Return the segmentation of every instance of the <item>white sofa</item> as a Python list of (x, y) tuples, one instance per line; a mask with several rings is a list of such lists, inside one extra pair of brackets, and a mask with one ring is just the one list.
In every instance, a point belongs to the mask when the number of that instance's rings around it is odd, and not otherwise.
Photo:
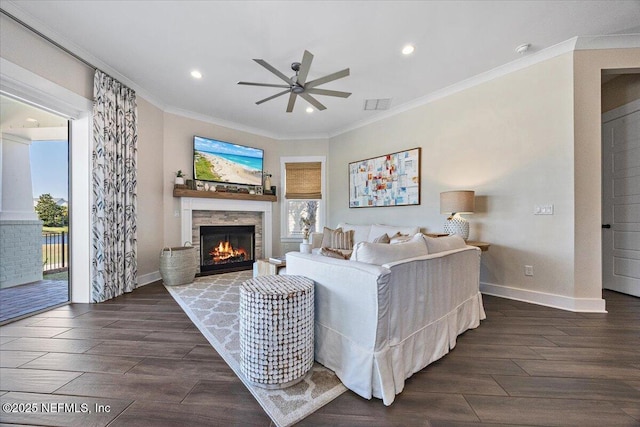
[[(327, 257), (322, 255), (293, 252), (287, 254), (287, 274), (307, 276), (315, 281), (315, 357), (317, 361), (335, 372), (344, 385), (366, 399), (373, 397), (381, 398), (389, 406), (403, 389), (405, 379), (446, 354), (455, 347), (457, 336), (468, 329), (477, 327), (485, 315), (479, 290), (480, 249), (455, 242), (455, 238), (433, 239), (420, 234), (413, 239), (414, 244), (422, 239), (427, 249), (422, 255), (379, 265)], [(360, 245), (376, 248), (375, 244), (368, 243)], [(385, 250), (396, 250), (388, 245)], [(449, 247), (459, 248), (445, 251)]]

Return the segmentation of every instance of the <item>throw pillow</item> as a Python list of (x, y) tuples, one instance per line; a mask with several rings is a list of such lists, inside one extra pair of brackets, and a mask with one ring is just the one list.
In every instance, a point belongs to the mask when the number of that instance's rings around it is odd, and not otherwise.
[(361, 242), (357, 243), (351, 256), (351, 260), (357, 261), (369, 264), (380, 265), (410, 258), (426, 255), (428, 254), (427, 247), (422, 234), (418, 233), (410, 241), (393, 245), (367, 242)]
[(390, 239), (388, 235), (385, 233), (380, 236), (374, 239), (372, 243), (383, 243), (387, 244), (390, 243)]
[(341, 249), (353, 249), (353, 230), (344, 231), (340, 228), (334, 230), (324, 227), (323, 233), (322, 248)]
[(390, 243), (392, 244), (403, 243), (409, 241), (413, 237), (407, 234), (402, 234), (398, 231), (397, 233), (390, 237)]
[(323, 248), (320, 249), (320, 255), (333, 258), (346, 260), (344, 259), (349, 259), (351, 254), (351, 251), (347, 251), (350, 253), (346, 256), (342, 251), (323, 247)]
[(432, 254), (440, 252), (463, 248), (466, 247), (466, 243), (462, 237), (456, 234), (443, 237), (433, 238), (428, 236), (424, 236), (425, 241), (428, 249), (429, 254)]

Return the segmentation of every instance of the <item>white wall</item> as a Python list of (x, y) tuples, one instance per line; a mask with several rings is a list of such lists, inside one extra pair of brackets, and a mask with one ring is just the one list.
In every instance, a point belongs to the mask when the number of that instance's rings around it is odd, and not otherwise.
[[(263, 149), (265, 153), (264, 170), (273, 174), (272, 181), (277, 187), (279, 180), (279, 164), (278, 141), (267, 137), (236, 130), (210, 123), (169, 113), (164, 113), (164, 163), (162, 169), (164, 229), (164, 246), (171, 246), (182, 245), (180, 238), (181, 221), (179, 216), (175, 216), (175, 213), (180, 211), (180, 199), (172, 197), (175, 174), (180, 169), (186, 174), (188, 179), (193, 179), (193, 135), (214, 138), (239, 144)], [(279, 224), (279, 210), (274, 209), (273, 227)]]
[[(138, 95), (139, 132), (138, 181), (138, 203), (139, 211), (146, 219), (138, 228), (138, 269), (139, 277), (154, 277), (158, 269), (158, 256), (162, 245), (163, 221), (161, 185), (163, 131), (162, 112)], [(93, 99), (93, 69), (80, 62), (3, 15), (0, 15), (0, 57), (9, 61), (53, 83), (52, 87), (57, 85), (88, 100)], [(88, 166), (90, 155), (73, 157), (73, 163), (87, 163), (84, 168), (72, 165), (73, 170), (84, 170), (84, 175), (73, 174), (71, 187), (85, 187), (90, 180), (90, 170)], [(81, 215), (73, 212), (81, 207), (73, 204), (81, 198), (72, 199), (72, 226), (82, 220), (82, 235), (78, 236), (79, 227), (74, 229), (77, 237), (84, 241), (83, 250), (90, 238), (89, 231), (85, 219), (80, 216), (88, 215), (89, 207), (83, 206)], [(84, 284), (88, 266), (71, 267), (81, 267), (83, 272), (81, 280)], [(88, 197), (82, 196), (82, 203), (86, 202)], [(81, 275), (74, 275), (71, 280), (75, 280)], [(82, 151), (86, 153), (87, 147), (82, 147)], [(160, 227), (152, 232), (151, 227)]]
[[(569, 53), (512, 73), (428, 104), (333, 138), (330, 142), (330, 222), (379, 223), (418, 225), (431, 232), (441, 232), (444, 216), (439, 213), (439, 193), (446, 190), (469, 189), (476, 191), (477, 213), (467, 216), (471, 224), (471, 239), (489, 242), (493, 246), (483, 255), (481, 280), (488, 284), (572, 297), (574, 293), (573, 246), (574, 237), (573, 170), (573, 55)], [(421, 206), (348, 209), (347, 162), (414, 147), (422, 147)], [(533, 214), (535, 204), (554, 204), (554, 216), (537, 216)], [(524, 265), (534, 265), (534, 277), (524, 277)]]
[(145, 283), (159, 279), (158, 271), (159, 267), (159, 254), (163, 245), (164, 225), (162, 212), (163, 200), (163, 149), (164, 143), (163, 126), (164, 112), (139, 96), (137, 100), (138, 114), (138, 154), (137, 158), (138, 170), (138, 196), (137, 200), (138, 220), (137, 228), (138, 250), (138, 261), (139, 283)]

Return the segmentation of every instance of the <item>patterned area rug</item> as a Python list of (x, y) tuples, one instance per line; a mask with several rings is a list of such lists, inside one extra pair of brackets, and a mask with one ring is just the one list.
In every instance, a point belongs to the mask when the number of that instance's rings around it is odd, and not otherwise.
[(238, 313), (239, 307), (239, 285), (252, 277), (250, 270), (196, 278), (194, 283), (180, 286), (165, 287), (211, 344), (243, 382), (278, 427), (289, 426), (304, 418), (343, 393), (346, 389), (333, 372), (316, 363), (301, 383), (282, 390), (268, 390), (253, 386), (246, 381), (240, 370), (239, 325)]

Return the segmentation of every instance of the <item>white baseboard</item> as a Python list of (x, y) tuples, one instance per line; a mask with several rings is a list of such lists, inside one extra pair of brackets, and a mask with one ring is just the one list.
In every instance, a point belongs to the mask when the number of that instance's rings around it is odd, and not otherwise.
[(574, 312), (591, 312), (606, 313), (605, 306), (605, 300), (601, 298), (576, 298), (511, 287), (482, 282), (480, 284), (480, 291), (485, 294), (514, 300), (546, 306)]
[(154, 272), (138, 276), (138, 287), (142, 286), (161, 280), (161, 277), (159, 271)]

